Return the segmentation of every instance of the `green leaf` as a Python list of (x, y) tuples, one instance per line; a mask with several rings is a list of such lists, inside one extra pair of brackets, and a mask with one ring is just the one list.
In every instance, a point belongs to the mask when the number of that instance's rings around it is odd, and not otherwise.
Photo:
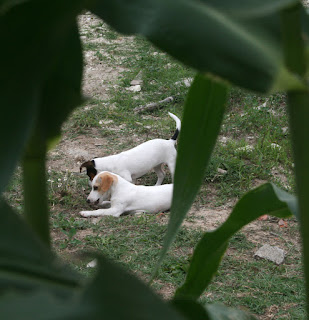
[(43, 287), (63, 296), (70, 294), (72, 290), (79, 287), (79, 281), (80, 277), (71, 270), (58, 261), (55, 257), (38, 239), (32, 231), (18, 215), (2, 200), (0, 204), (1, 221), (0, 228), (0, 293), (8, 289), (8, 288), (18, 290), (29, 290)]
[(149, 287), (148, 287), (137, 278), (101, 256), (97, 257), (99, 264), (98, 273), (84, 292), (81, 298), (80, 303), (87, 306), (87, 319), (107, 319), (128, 320), (126, 319), (155, 320), (159, 319), (162, 320), (185, 319), (183, 316), (153, 293)]
[(131, 319), (142, 320), (162, 319), (171, 320), (183, 320), (187, 319), (177, 312), (175, 308), (162, 300), (148, 287), (135, 277), (113, 263), (102, 257), (97, 257), (99, 262), (97, 274), (87, 285), (63, 299), (50, 294), (47, 290), (48, 286), (39, 290), (34, 291), (29, 294), (17, 294), (14, 292), (0, 296), (0, 307), (2, 317), (6, 319), (22, 320), (39, 319), (45, 320), (67, 319), (82, 320), (87, 319), (92, 320), (99, 319), (112, 320), (116, 319), (123, 320)]
[[(309, 161), (309, 128), (308, 124), (309, 120), (309, 96), (308, 92), (295, 92), (289, 91), (287, 94), (287, 107), (289, 118), (295, 165), (296, 186), (299, 201), (300, 215), (299, 219), (300, 225), (300, 230), (302, 238), (302, 252), (304, 267), (303, 266), (306, 285), (306, 303), (307, 315), (309, 315), (309, 196), (309, 169), (308, 165)], [(305, 43), (306, 39), (308, 43), (308, 15), (303, 13), (299, 4), (282, 11), (280, 16), (281, 18), (283, 43), (285, 58), (285, 62), (288, 68), (300, 77), (304, 78), (308, 69), (308, 60), (306, 60)], [(307, 34), (304, 37), (304, 27)]]
[(221, 304), (207, 304), (205, 307), (207, 311), (209, 318), (209, 320), (255, 320), (257, 319), (253, 316), (243, 311), (227, 307)]
[(204, 307), (197, 302), (192, 300), (173, 299), (170, 303), (175, 308), (184, 315), (187, 319), (196, 320), (208, 320), (210, 319)]
[(81, 85), (83, 70), (83, 60), (80, 39), (76, 23), (72, 18), (71, 26), (61, 52), (60, 52), (51, 74), (45, 82), (42, 95), (42, 101), (40, 107), (40, 114), (38, 120), (41, 125), (41, 129), (45, 133), (48, 143), (51, 145), (56, 138), (60, 136), (61, 125), (76, 106), (77, 106), (82, 102), (81, 91)]
[[(67, 62), (69, 66), (63, 70), (74, 69), (71, 76), (76, 78), (73, 89), (77, 92), (78, 88), (75, 83), (79, 81), (76, 68), (77, 64), (72, 65), (79, 53), (66, 52), (62, 53), (62, 49), (68, 49), (68, 40), (72, 39), (71, 31), (75, 24), (75, 17), (81, 8), (81, 1), (68, 1), (64, 2), (59, 0), (50, 2), (42, 1), (20, 1), (7, 2), (2, 3), (8, 10), (0, 10), (0, 39), (1, 43), (0, 58), (0, 87), (1, 107), (0, 130), (0, 149), (6, 153), (0, 159), (0, 193), (4, 189), (20, 157), (25, 145), (31, 134), (32, 128), (37, 119), (42, 101), (43, 84), (50, 85), (45, 81), (52, 76), (55, 80), (54, 71), (54, 66), (65, 66), (63, 59), (65, 54), (73, 54)], [(51, 90), (54, 88), (48, 88), (49, 95), (45, 95), (45, 101), (52, 95)], [(63, 75), (61, 85), (69, 78)], [(54, 114), (60, 113), (54, 104)], [(55, 104), (59, 100), (52, 99)], [(49, 126), (54, 125), (49, 121)], [(76, 49), (77, 45), (71, 48)]]
[(267, 183), (245, 194), (237, 203), (230, 216), (218, 229), (206, 233), (199, 242), (194, 252), (185, 282), (176, 292), (175, 296), (181, 298), (197, 299), (203, 292), (210, 282), (217, 269), (226, 247), (230, 238), (244, 226), (258, 218), (260, 216), (266, 214), (275, 216), (281, 218), (286, 218), (290, 216), (291, 212), (298, 217), (298, 212), (297, 199), (293, 196), (281, 190), (271, 183)]
[(219, 10), (230, 13), (230, 14), (245, 15), (249, 18), (255, 17), (262, 16), (272, 13), (277, 12), (283, 8), (294, 4), (298, 2), (297, 0), (271, 0), (273, 1), (265, 0), (237, 0), (229, 1), (207, 0), (201, 0), (209, 5), (214, 7)]
[[(75, 320), (80, 319), (79, 307), (76, 303), (76, 299), (58, 299), (47, 291), (42, 290), (24, 294), (11, 293), (1, 296), (0, 301), (0, 305), (1, 315), (3, 319), (26, 320), (40, 319), (41, 320), (58, 320), (62, 319), (68, 320), (73, 319)], [(89, 317), (85, 317), (82, 319), (90, 319)]]
[[(107, 1), (96, 0), (88, 8), (120, 32), (128, 34), (141, 34), (162, 50), (167, 52), (184, 63), (196, 69), (201, 73), (211, 73), (242, 87), (262, 92), (269, 92), (274, 89), (304, 89), (302, 82), (295, 76), (284, 69), (281, 45), (280, 23), (276, 11), (298, 1), (272, 1), (268, 4), (262, 0), (260, 5), (255, 1), (248, 1), (247, 6), (241, 1), (226, 3), (219, 0), (205, 1), (179, 0), (139, 0), (127, 1), (123, 0)], [(283, 73), (288, 81), (280, 82), (280, 75)], [(243, 10), (237, 10), (243, 5)]]
[(169, 223), (163, 247), (157, 268), (162, 261), (181, 224), (192, 204), (202, 182), (203, 177), (203, 173), (207, 165), (218, 136), (223, 117), (227, 95), (227, 87), (223, 84), (202, 76), (198, 75), (193, 82), (189, 91), (185, 105), (181, 132), (178, 145), (178, 151), (175, 175), (174, 180), (174, 188), (173, 199)]

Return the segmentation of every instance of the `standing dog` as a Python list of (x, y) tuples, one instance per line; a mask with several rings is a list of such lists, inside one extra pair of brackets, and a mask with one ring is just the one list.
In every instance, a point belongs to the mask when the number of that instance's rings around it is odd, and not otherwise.
[(103, 206), (106, 202), (105, 199), (110, 198), (111, 207), (107, 209), (101, 209), (90, 211), (81, 211), (80, 213), (83, 217), (108, 215), (118, 217), (123, 213), (128, 212), (145, 212), (156, 213), (165, 211), (171, 208), (173, 185), (169, 184), (158, 186), (145, 186), (139, 185), (137, 186), (127, 181), (121, 177), (119, 175), (104, 171), (95, 176), (92, 183), (92, 189), (87, 199), (87, 203), (97, 203)]
[(95, 159), (83, 163), (80, 167), (80, 173), (84, 166), (87, 170), (87, 174), (92, 182), (98, 172), (103, 171), (107, 171), (118, 174), (126, 180), (135, 183), (135, 180), (148, 172), (152, 169), (154, 169), (158, 178), (155, 186), (161, 185), (165, 176), (162, 167), (163, 162), (167, 164), (173, 178), (174, 174), (175, 166), (177, 151), (176, 153), (175, 144), (181, 128), (181, 122), (179, 118), (170, 112), (168, 114), (176, 121), (176, 131), (170, 140), (158, 139), (154, 139), (143, 143), (131, 149), (118, 154)]

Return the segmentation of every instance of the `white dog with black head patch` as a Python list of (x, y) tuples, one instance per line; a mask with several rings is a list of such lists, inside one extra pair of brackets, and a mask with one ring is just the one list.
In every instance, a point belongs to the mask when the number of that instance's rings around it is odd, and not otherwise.
[(108, 171), (119, 175), (128, 181), (135, 183), (135, 180), (147, 173), (153, 168), (156, 173), (158, 178), (156, 184), (157, 185), (161, 185), (164, 179), (165, 175), (162, 169), (162, 164), (167, 164), (173, 178), (174, 173), (177, 153), (175, 148), (175, 144), (181, 128), (181, 122), (179, 118), (170, 112), (168, 114), (176, 121), (176, 129), (174, 135), (169, 140), (161, 139), (155, 139), (147, 141), (131, 149), (115, 155), (97, 158), (84, 162), (80, 167), (80, 173), (84, 167), (85, 168), (90, 179), (92, 181), (99, 171)]
[[(173, 188), (173, 184), (169, 184), (157, 186), (149, 186), (135, 185), (127, 181), (118, 175), (105, 171), (103, 171), (95, 176), (92, 183), (92, 189), (87, 199), (87, 203), (96, 203), (100, 205), (105, 205), (106, 203), (110, 203), (111, 207), (106, 209), (99, 209), (91, 211), (81, 211), (80, 213), (83, 217), (110, 216), (118, 217), (122, 214), (128, 212), (142, 212), (157, 213), (166, 211), (171, 207)], [(110, 199), (110, 201), (103, 201), (106, 199)]]

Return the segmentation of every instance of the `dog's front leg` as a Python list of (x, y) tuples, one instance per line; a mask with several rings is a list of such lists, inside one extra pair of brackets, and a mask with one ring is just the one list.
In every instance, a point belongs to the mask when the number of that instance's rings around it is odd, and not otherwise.
[(80, 212), (81, 216), (86, 217), (92, 217), (105, 216), (109, 215), (110, 216), (118, 217), (124, 212), (123, 208), (117, 207), (114, 207), (106, 209), (101, 209), (90, 211), (82, 211)]

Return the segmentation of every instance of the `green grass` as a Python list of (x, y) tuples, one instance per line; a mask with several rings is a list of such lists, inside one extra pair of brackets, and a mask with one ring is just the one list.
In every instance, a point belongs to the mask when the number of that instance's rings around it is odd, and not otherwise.
[[(110, 67), (120, 65), (124, 70), (117, 79), (106, 84), (109, 99), (97, 99), (89, 100), (72, 114), (62, 128), (66, 143), (74, 141), (81, 137), (85, 139), (84, 148), (88, 147), (87, 138), (98, 138), (104, 142), (100, 148), (103, 153), (110, 154), (120, 152), (152, 138), (170, 138), (175, 129), (175, 123), (166, 113), (170, 111), (181, 117), (188, 88), (178, 82), (194, 76), (195, 72), (180, 64), (139, 37), (134, 40), (122, 36), (95, 20), (92, 26), (82, 31), (85, 53), (92, 52), (99, 62)], [(233, 203), (251, 188), (263, 181), (271, 181), (291, 192), (295, 191), (292, 159), (287, 117), (285, 111), (285, 97), (281, 94), (276, 94), (268, 98), (266, 107), (261, 107), (267, 98), (232, 88), (220, 136), (210, 163), (205, 173), (203, 185), (193, 206), (193, 210), (186, 220), (196, 227), (182, 227), (161, 268), (153, 287), (166, 297), (171, 297), (170, 291), (175, 290), (184, 280), (194, 248), (206, 229), (197, 211), (207, 209), (232, 211), (229, 203)], [(304, 291), (296, 221), (290, 220), (287, 228), (280, 228), (276, 219), (260, 223), (255, 240), (250, 239), (251, 231), (242, 231), (232, 238), (228, 252), (225, 256), (214, 280), (202, 297), (203, 302), (220, 301), (230, 306), (243, 308), (259, 316), (266, 316), (274, 313), (274, 319), (304, 319)], [(68, 172), (64, 166), (66, 159), (51, 154), (49, 161), (63, 160), (61, 167), (54, 165), (47, 174), (54, 250), (74, 267), (87, 276), (95, 271), (85, 267), (90, 258), (79, 257), (79, 252), (96, 250), (115, 260), (145, 281), (149, 280), (163, 243), (168, 214), (162, 218), (153, 215), (127, 216), (118, 218), (86, 219), (79, 217), (78, 212), (90, 207), (85, 200), (89, 190), (87, 176)], [(253, 258), (254, 251), (270, 239), (287, 251), (287, 257), (283, 265), (277, 266), (269, 262)], [(20, 213), (23, 207), (21, 173), (18, 169), (4, 196)], [(136, 115), (132, 110), (136, 107), (161, 100), (169, 96), (177, 97), (176, 102), (161, 109)], [(140, 72), (143, 81), (141, 93), (132, 93), (127, 90), (131, 82)], [(157, 178), (151, 173), (138, 180), (140, 184), (153, 185)], [(102, 36), (106, 42), (96, 42)], [(170, 174), (164, 182), (171, 182)], [(249, 144), (252, 150), (245, 150)], [(271, 147), (273, 143), (281, 147)]]

